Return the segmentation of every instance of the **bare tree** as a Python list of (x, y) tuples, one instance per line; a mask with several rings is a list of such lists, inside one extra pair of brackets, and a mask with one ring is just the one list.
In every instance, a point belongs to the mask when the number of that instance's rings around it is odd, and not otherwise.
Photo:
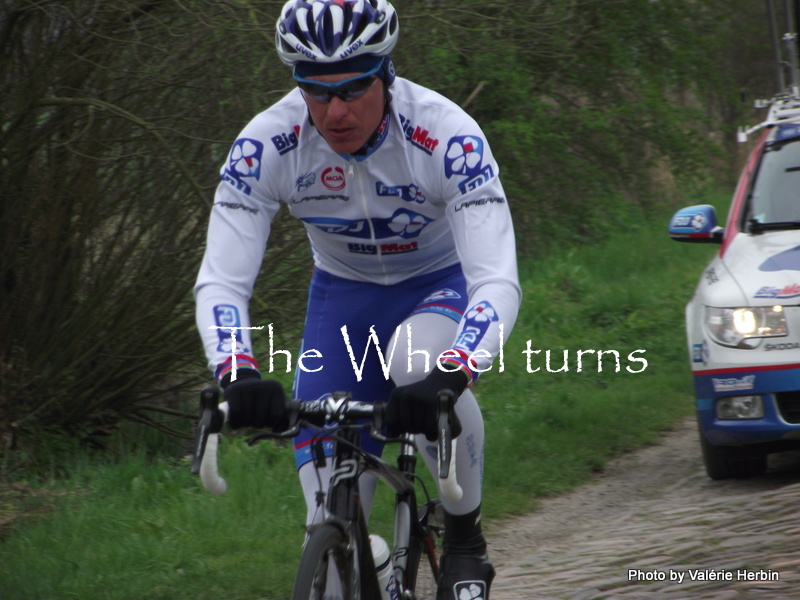
[[(168, 400), (188, 384), (198, 384), (202, 352), (194, 324), (191, 289), (202, 252), (208, 213), (219, 168), (236, 133), (256, 110), (266, 107), (287, 85), (286, 69), (276, 69), (269, 41), (272, 23), (264, 14), (275, 10), (275, 3), (259, 3), (259, 9), (222, 2), (47, 1), (3, 0), (0, 24), (0, 115), (0, 182), (2, 226), (0, 264), (0, 427), (6, 439), (36, 425), (85, 434), (109, 429), (125, 417), (167, 427), (155, 414), (179, 414)], [(307, 262), (297, 256), (297, 231), (281, 221), (276, 234), (279, 241), (261, 279), (268, 282), (258, 301), (271, 305), (270, 319), (297, 321), (297, 297), (303, 295), (302, 280), (293, 272)]]

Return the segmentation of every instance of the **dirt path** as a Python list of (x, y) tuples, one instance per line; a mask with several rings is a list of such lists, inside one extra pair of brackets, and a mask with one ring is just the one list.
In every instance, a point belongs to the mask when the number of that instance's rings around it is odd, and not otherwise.
[(783, 455), (771, 463), (767, 476), (753, 480), (716, 482), (705, 477), (693, 419), (687, 419), (655, 445), (615, 459), (601, 476), (566, 496), (545, 500), (534, 513), (492, 527), (490, 533), (491, 558), (498, 572), (492, 592), (492, 600), (592, 600), (597, 599), (632, 600), (735, 600), (800, 598), (800, 454)]

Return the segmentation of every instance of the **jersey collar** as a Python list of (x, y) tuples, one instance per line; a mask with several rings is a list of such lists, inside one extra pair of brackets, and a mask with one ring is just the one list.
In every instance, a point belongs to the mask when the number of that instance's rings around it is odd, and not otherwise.
[(377, 129), (367, 142), (358, 150), (354, 153), (350, 154), (339, 154), (344, 158), (348, 160), (353, 159), (359, 162), (363, 161), (374, 153), (382, 144), (386, 138), (388, 133), (390, 121), (390, 112), (387, 110)]

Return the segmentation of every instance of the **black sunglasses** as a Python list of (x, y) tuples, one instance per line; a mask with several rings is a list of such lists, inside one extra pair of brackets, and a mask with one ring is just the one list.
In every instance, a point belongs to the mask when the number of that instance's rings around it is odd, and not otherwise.
[(296, 78), (299, 87), (306, 96), (317, 102), (324, 103), (329, 103), (335, 95), (345, 102), (350, 102), (361, 97), (374, 85), (378, 78), (371, 71), (340, 82), (331, 83), (327, 83), (300, 78)]

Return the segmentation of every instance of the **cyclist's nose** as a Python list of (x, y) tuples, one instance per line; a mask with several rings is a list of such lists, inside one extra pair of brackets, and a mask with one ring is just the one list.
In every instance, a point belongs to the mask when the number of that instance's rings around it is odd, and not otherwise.
[(334, 119), (340, 118), (348, 114), (350, 110), (350, 105), (337, 96), (333, 96), (327, 106), (327, 114), (329, 118)]

